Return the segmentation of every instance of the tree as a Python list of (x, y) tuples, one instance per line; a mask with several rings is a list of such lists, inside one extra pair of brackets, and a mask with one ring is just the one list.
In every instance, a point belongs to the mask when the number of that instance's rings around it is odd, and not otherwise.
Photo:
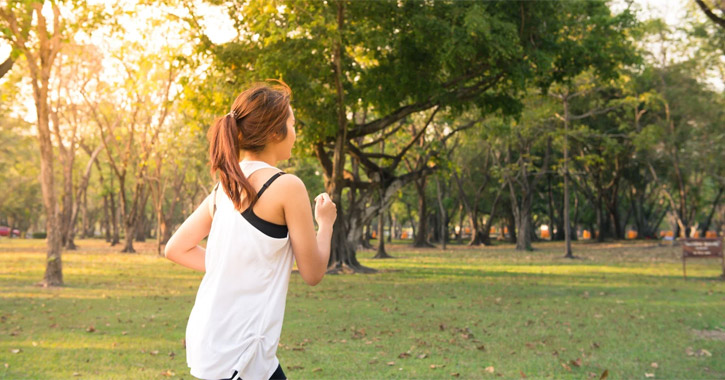
[(516, 250), (531, 250), (533, 218), (532, 211), (537, 185), (547, 172), (552, 154), (551, 144), (553, 129), (553, 122), (552, 113), (553, 105), (549, 97), (533, 93), (524, 99), (524, 110), (518, 120), (510, 118), (505, 118), (489, 123), (491, 140), (496, 147), (494, 158), (504, 182), (509, 190), (511, 210), (515, 224), (515, 229), (510, 229), (512, 234), (516, 234)]
[[(725, 28), (725, 3), (721, 0), (711, 0), (712, 5), (706, 4), (704, 0), (694, 0), (701, 9), (706, 16), (715, 23), (722, 28)], [(720, 15), (714, 13), (719, 11)]]
[[(526, 81), (549, 70), (551, 61), (562, 37), (569, 34), (562, 26), (577, 22), (586, 24), (587, 20), (574, 20), (576, 15), (608, 11), (604, 3), (577, 2), (575, 7), (554, 2), (351, 2), (339, 1), (311, 4), (288, 1), (277, 3), (276, 8), (263, 1), (250, 1), (241, 9), (231, 5), (229, 12), (240, 37), (228, 43), (215, 45), (206, 37), (199, 38), (199, 46), (213, 55), (215, 72), (210, 77), (210, 87), (238, 88), (247, 82), (268, 78), (282, 78), (290, 84), (295, 93), (294, 105), (298, 119), (304, 123), (303, 137), (319, 160), (325, 175), (326, 189), (338, 205), (338, 216), (334, 230), (330, 268), (351, 267), (354, 271), (363, 269), (355, 257), (355, 241), (351, 243), (347, 214), (359, 212), (350, 206), (343, 207), (343, 191), (354, 185), (346, 174), (349, 167), (347, 157), (375, 155), (379, 152), (353, 153), (350, 142), (364, 137), (363, 145), (375, 140), (381, 131), (390, 129), (414, 114), (429, 113), (438, 107), (450, 107), (454, 116), (473, 103), (486, 113), (503, 108), (508, 113), (517, 111), (516, 93), (524, 89)], [(193, 8), (189, 6), (191, 15), (188, 20), (192, 26), (200, 25)], [(222, 108), (218, 99), (212, 99), (208, 106), (220, 113)], [(538, 78), (541, 85), (556, 79), (556, 75)], [(366, 114), (365, 122), (350, 115)]]
[(65, 21), (62, 17), (58, 4), (54, 2), (50, 4), (52, 10), (51, 29), (43, 12), (43, 3), (39, 2), (28, 3), (17, 1), (8, 1), (4, 8), (0, 8), (0, 19), (3, 23), (1, 30), (4, 38), (10, 42), (13, 48), (21, 52), (26, 60), (33, 92), (37, 118), (37, 137), (40, 150), (41, 186), (46, 217), (47, 245), (46, 269), (41, 285), (46, 286), (63, 286), (61, 254), (61, 234), (56, 202), (55, 182), (53, 176), (54, 156), (49, 125), (49, 84), (54, 61), (60, 50), (65, 31)]

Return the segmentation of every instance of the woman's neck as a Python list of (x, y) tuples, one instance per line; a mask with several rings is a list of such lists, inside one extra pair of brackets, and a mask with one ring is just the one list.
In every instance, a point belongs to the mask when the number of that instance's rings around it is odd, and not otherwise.
[(276, 157), (272, 153), (267, 151), (257, 152), (242, 151), (242, 161), (259, 161), (264, 162), (272, 166), (276, 166), (277, 162)]

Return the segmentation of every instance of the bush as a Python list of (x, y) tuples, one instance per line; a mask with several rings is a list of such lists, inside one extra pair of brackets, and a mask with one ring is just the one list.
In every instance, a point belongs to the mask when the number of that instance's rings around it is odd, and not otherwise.
[(32, 233), (32, 238), (37, 239), (44, 239), (47, 237), (47, 233), (45, 232), (36, 232)]

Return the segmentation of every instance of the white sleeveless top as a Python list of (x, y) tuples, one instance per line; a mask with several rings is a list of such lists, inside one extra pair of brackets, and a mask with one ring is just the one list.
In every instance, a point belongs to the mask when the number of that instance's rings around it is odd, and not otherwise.
[[(253, 225), (248, 218), (237, 211), (223, 189), (219, 188), (216, 195), (216, 207), (206, 248), (205, 261), (206, 272), (201, 282), (186, 330), (186, 342), (187, 362), (193, 376), (204, 379), (241, 378), (245, 380), (268, 380), (279, 364), (276, 354), (283, 322), (288, 285), (294, 259), (288, 233), (285, 237), (272, 237)], [(248, 177), (256, 170), (273, 166), (259, 161), (242, 161), (240, 165), (244, 174)], [(283, 227), (257, 218), (260, 222), (279, 227)]]

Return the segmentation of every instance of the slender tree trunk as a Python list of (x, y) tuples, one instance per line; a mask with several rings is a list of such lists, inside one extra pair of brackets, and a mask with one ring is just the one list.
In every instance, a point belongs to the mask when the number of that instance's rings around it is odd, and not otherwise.
[(409, 222), (411, 227), (413, 240), (417, 236), (416, 231), (414, 220), (411, 207), (406, 201), (404, 204), (405, 204)]
[(137, 213), (137, 226), (135, 240), (138, 242), (145, 242), (146, 238), (148, 234), (148, 227), (150, 223), (149, 219), (146, 213), (146, 207), (150, 193), (149, 189), (145, 189), (141, 198), (142, 200), (139, 206)]
[(605, 238), (606, 229), (602, 207), (602, 201), (600, 196), (597, 197), (596, 212), (597, 225), (598, 229), (597, 240), (599, 243), (604, 242)]
[(112, 235), (110, 245), (113, 246), (120, 243), (120, 235), (118, 206), (116, 204), (114, 196), (115, 192), (113, 190), (113, 176), (111, 176), (111, 191), (109, 192), (110, 200), (111, 219)]
[(459, 229), (458, 233), (456, 235), (457, 243), (460, 245), (464, 244), (463, 243), (462, 237), (464, 230), (464, 216), (465, 218), (464, 207), (462, 200), (459, 205), (459, 224), (458, 222)]
[(365, 249), (371, 249), (373, 248), (370, 242), (370, 238), (371, 232), (372, 227), (370, 223), (369, 223), (363, 226), (363, 235), (361, 241), (361, 246)]
[(441, 187), (440, 179), (436, 177), (436, 191), (438, 204), (439, 208), (440, 218), (440, 233), (439, 240), (441, 244), (441, 249), (444, 250), (446, 249), (447, 240), (447, 236), (448, 218), (447, 212), (443, 203), (443, 191)]
[(516, 250), (525, 250), (530, 251), (532, 250), (530, 229), (532, 224), (531, 219), (531, 210), (529, 196), (524, 196), (521, 205), (520, 209), (514, 212), (515, 224), (515, 231), (510, 228), (509, 229), (513, 236), (515, 236)]
[(711, 205), (711, 209), (705, 222), (702, 226), (701, 229), (702, 236), (705, 236), (706, 232), (708, 231), (714, 215), (722, 196), (723, 192), (725, 191), (725, 187), (720, 187), (718, 192), (716, 196)]
[(564, 226), (565, 236), (565, 258), (574, 258), (571, 246), (571, 234), (569, 194), (568, 149), (568, 128), (569, 120), (568, 101), (568, 97), (566, 94), (563, 99), (564, 113), (564, 126), (565, 126), (563, 155), (564, 155)]
[(89, 234), (90, 223), (89, 218), (87, 204), (87, 190), (84, 190), (82, 194), (82, 199), (80, 203), (81, 227), (81, 232), (82, 230), (81, 237), (83, 238), (87, 238), (91, 237)]
[(103, 228), (105, 231), (105, 238), (106, 242), (111, 243), (112, 239), (111, 234), (111, 221), (110, 202), (109, 197), (106, 193), (103, 197)]
[(378, 241), (377, 252), (374, 258), (391, 258), (391, 256), (386, 252), (385, 247), (385, 227), (384, 229), (385, 221), (385, 213), (384, 209), (381, 209), (378, 219), (377, 238)]
[(423, 177), (415, 181), (415, 185), (418, 195), (418, 232), (415, 236), (413, 244), (414, 247), (434, 247), (428, 240), (428, 214), (425, 190), (426, 188), (426, 177)]
[(386, 213), (389, 218), (390, 222), (389, 232), (390, 231), (389, 235), (387, 237), (388, 243), (392, 243), (392, 240), (395, 233), (396, 225), (396, 220), (393, 215), (392, 211), (389, 211)]

